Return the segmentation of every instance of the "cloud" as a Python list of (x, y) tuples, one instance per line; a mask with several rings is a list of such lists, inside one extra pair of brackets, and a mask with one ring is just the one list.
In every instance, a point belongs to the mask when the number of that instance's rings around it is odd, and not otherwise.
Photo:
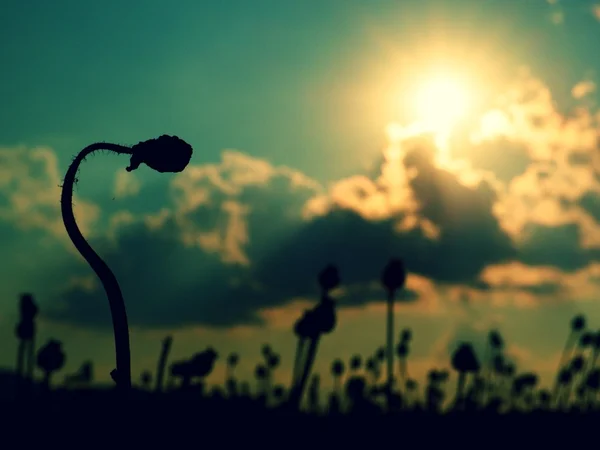
[(596, 20), (600, 21), (600, 4), (593, 4), (591, 8), (592, 13)]
[[(233, 151), (225, 151), (219, 165), (191, 166), (172, 182), (172, 203), (168, 208), (135, 217), (123, 211), (113, 216), (110, 238), (96, 237), (91, 244), (106, 260), (120, 281), (125, 296), (132, 325), (156, 327), (197, 324), (220, 326), (262, 323), (258, 311), (291, 300), (284, 293), (251, 277), (253, 265), (260, 260), (258, 255), (278, 244), (272, 239), (293, 233), (291, 226), (300, 227), (303, 203), (318, 191), (319, 185), (301, 174), (283, 167), (275, 168), (264, 162)], [(106, 326), (110, 324), (105, 295), (99, 282), (92, 293), (87, 286), (71, 284), (47, 314), (53, 319), (95, 326)], [(67, 262), (64, 270), (80, 278), (90, 273), (86, 266)], [(251, 243), (248, 239), (247, 229), (253, 230)]]
[(137, 177), (132, 173), (125, 172), (122, 170), (116, 171), (115, 179), (114, 194), (115, 198), (121, 199), (126, 197), (135, 196), (140, 192), (141, 187), (141, 183)]
[[(46, 147), (28, 148), (24, 146), (19, 146), (14, 148), (0, 147), (0, 220), (10, 223), (15, 227), (23, 231), (40, 230), (47, 232), (50, 236), (63, 242), (71, 248), (72, 246), (64, 229), (60, 208), (61, 185), (63, 176), (59, 174), (57, 158), (53, 150)], [(86, 234), (90, 233), (100, 214), (100, 208), (89, 201), (80, 199), (74, 194), (74, 211), (78, 221), (80, 229)]]
[(571, 92), (572, 96), (576, 99), (580, 99), (594, 92), (596, 88), (595, 84), (591, 81), (587, 80), (588, 81), (582, 81), (578, 83), (572, 88)]
[[(595, 263), (600, 256), (600, 230), (595, 196), (600, 192), (600, 156), (597, 151), (597, 117), (586, 105), (567, 115), (560, 111), (547, 86), (528, 71), (522, 69), (492, 107), (461, 137), (449, 141), (448, 159), (440, 158), (440, 146), (433, 136), (411, 126), (391, 125), (378, 173), (359, 173), (324, 186), (304, 174), (233, 150), (225, 150), (218, 164), (192, 165), (172, 180), (167, 196), (161, 209), (153, 212), (121, 211), (111, 217), (109, 230), (104, 237), (97, 235), (93, 242), (121, 280), (134, 326), (172, 326), (190, 323), (221, 327), (264, 323), (266, 313), (297, 301), (313, 301), (317, 292), (316, 273), (330, 262), (338, 265), (344, 286), (338, 293), (340, 307), (353, 308), (384, 299), (379, 284), (380, 271), (390, 257), (403, 257), (412, 277), (435, 286), (457, 287), (498, 305), (508, 298), (521, 307), (535, 307), (536, 302), (597, 292)], [(105, 300), (98, 284), (94, 292), (73, 284), (62, 296), (64, 303), (50, 314), (57, 319), (89, 324), (109, 323)], [(420, 302), (429, 295), (415, 283), (408, 285), (399, 302)], [(87, 267), (66, 264), (65, 271), (79, 277), (90, 275)]]

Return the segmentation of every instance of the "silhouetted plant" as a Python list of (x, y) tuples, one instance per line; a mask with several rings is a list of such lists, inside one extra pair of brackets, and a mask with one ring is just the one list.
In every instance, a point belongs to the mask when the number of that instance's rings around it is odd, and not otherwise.
[(19, 388), (24, 378), (28, 383), (32, 383), (33, 379), (35, 344), (36, 329), (35, 318), (38, 313), (38, 308), (36, 305), (32, 294), (25, 293), (20, 296), (19, 308), (20, 314), (20, 319), (16, 327), (15, 333), (19, 342), (17, 354), (17, 365), (16, 370), (18, 378)]
[(342, 379), (345, 369), (344, 362), (340, 359), (336, 359), (332, 364), (331, 368), (331, 372), (334, 379), (334, 393), (339, 396), (341, 393)]
[(59, 340), (50, 339), (45, 346), (40, 349), (37, 355), (37, 365), (44, 373), (43, 386), (47, 389), (49, 389), (52, 375), (63, 367), (65, 363), (66, 357), (62, 349), (62, 344)]
[(273, 352), (271, 346), (268, 344), (263, 344), (263, 346), (261, 348), (261, 353), (265, 359), (268, 359)]
[(85, 361), (76, 373), (65, 376), (65, 385), (69, 386), (80, 385), (87, 385), (91, 383), (93, 379), (93, 361)]
[(395, 295), (398, 290), (404, 287), (407, 274), (402, 260), (394, 258), (389, 261), (383, 271), (381, 281), (387, 293), (387, 355), (388, 359), (387, 364), (387, 396), (388, 410), (391, 409), (392, 382), (393, 376), (394, 354), (394, 344), (393, 340), (394, 332), (394, 305)]
[(583, 349), (588, 348), (593, 345), (594, 338), (594, 334), (593, 333), (588, 331), (581, 334), (579, 341), (579, 347)]
[(268, 374), (268, 370), (266, 366), (262, 364), (258, 364), (255, 368), (255, 377), (258, 382), (258, 387), (257, 391), (259, 400), (264, 403), (266, 400), (267, 392)]
[(504, 347), (504, 341), (499, 331), (497, 330), (491, 330), (488, 335), (488, 342), (486, 348), (488, 355), (484, 360), (485, 374), (486, 379), (483, 396), (483, 403), (487, 402), (487, 393), (492, 390), (494, 370), (494, 359), (500, 355)]
[(362, 359), (361, 355), (357, 354), (352, 356), (349, 363), (350, 369), (351, 371), (355, 372), (361, 369), (362, 365)]
[(572, 350), (578, 341), (581, 334), (585, 328), (585, 316), (581, 315), (576, 315), (571, 321), (570, 333), (569, 334), (562, 354), (560, 359), (558, 376), (555, 382), (554, 389), (554, 393), (553, 397), (558, 400), (558, 392), (560, 388), (560, 382), (558, 378), (560, 375), (560, 371), (571, 357)]
[(236, 396), (238, 393), (237, 385), (237, 381), (234, 375), (234, 371), (237, 366), (239, 362), (239, 354), (234, 352), (233, 352), (228, 355), (226, 362), (226, 389), (229, 396), (232, 397)]
[(567, 395), (567, 391), (573, 377), (570, 366), (564, 367), (560, 370), (558, 378), (558, 388), (555, 392), (556, 400), (558, 407), (563, 408), (568, 400)]
[(116, 368), (111, 374), (121, 391), (128, 392), (131, 387), (131, 371), (129, 333), (126, 309), (119, 284), (110, 268), (91, 247), (83, 236), (77, 225), (72, 208), (73, 200), (73, 188), (81, 162), (89, 155), (99, 150), (106, 150), (119, 154), (131, 154), (130, 165), (126, 168), (127, 172), (137, 169), (142, 162), (158, 172), (181, 172), (188, 164), (192, 155), (192, 147), (184, 141), (175, 136), (162, 135), (158, 138), (140, 142), (131, 147), (108, 143), (94, 143), (81, 150), (70, 165), (67, 171), (62, 188), (61, 199), (61, 210), (64, 224), (68, 235), (79, 252), (86, 260), (100, 280), (105, 290), (109, 302), (113, 324), (116, 356)]
[(379, 377), (380, 373), (377, 359), (374, 357), (369, 357), (366, 362), (366, 370), (369, 375), (370, 373), (371, 379), (371, 384), (373, 384), (374, 385), (377, 381)]
[(600, 389), (600, 369), (594, 367), (588, 374), (585, 381), (586, 386), (589, 393), (587, 401), (587, 405), (588, 407), (592, 406), (596, 399), (596, 397)]
[(410, 329), (407, 328), (401, 331), (400, 337), (400, 341), (396, 348), (396, 355), (398, 356), (399, 366), (399, 371), (401, 383), (404, 384), (406, 381), (408, 376), (407, 369), (407, 359), (410, 352), (410, 343), (412, 339), (412, 333)]
[(591, 355), (589, 356), (587, 365), (585, 371), (586, 375), (590, 373), (596, 366), (597, 360), (600, 353), (600, 330), (593, 333), (589, 333), (591, 340), (589, 347), (591, 348)]
[(441, 389), (440, 384), (446, 381), (449, 373), (431, 369), (428, 375), (428, 385), (426, 389), (426, 409), (431, 412), (440, 413), (445, 396), (443, 389)]
[(268, 401), (271, 391), (271, 386), (273, 377), (273, 373), (279, 365), (281, 360), (280, 355), (276, 353), (269, 347), (267, 352), (263, 351), (263, 355), (265, 360), (265, 364), (267, 369), (267, 375), (265, 384), (266, 389), (265, 393)]
[[(538, 379), (537, 375), (532, 373), (525, 373), (515, 377), (512, 383), (510, 403), (512, 408), (516, 408), (519, 406), (526, 408), (531, 406), (528, 400), (528, 396), (535, 387), (537, 383)], [(518, 400), (522, 400), (522, 404), (518, 404)]]
[(144, 390), (150, 390), (152, 382), (152, 375), (151, 371), (147, 370), (145, 370), (141, 373), (140, 377), (140, 381), (141, 385)]
[(464, 404), (464, 395), (466, 379), (466, 375), (469, 373), (475, 373), (479, 371), (480, 365), (472, 348), (471, 344), (463, 343), (457, 348), (452, 357), (452, 366), (458, 373), (458, 379), (456, 401), (456, 405), (460, 408), (462, 408)]
[(160, 357), (158, 362), (155, 392), (163, 392), (164, 373), (165, 374), (168, 357), (172, 344), (173, 340), (172, 336), (166, 336), (162, 342), (161, 352)]
[(277, 405), (281, 405), (284, 401), (285, 400), (285, 396), (286, 390), (285, 392), (285, 387), (281, 385), (275, 385), (273, 389), (273, 396), (275, 400)]
[(226, 374), (227, 379), (231, 379), (235, 377), (233, 372), (237, 366), (239, 362), (239, 354), (234, 352), (228, 355), (227, 360), (227, 376)]
[(210, 347), (202, 352), (197, 353), (191, 358), (187, 360), (176, 362), (171, 365), (171, 374), (172, 376), (181, 378), (181, 385), (182, 389), (189, 389), (192, 385), (194, 378), (200, 378), (201, 380), (197, 386), (201, 392), (204, 388), (204, 383), (203, 379), (213, 371), (218, 354), (213, 348)]
[(242, 397), (248, 397), (251, 395), (251, 391), (250, 384), (247, 382), (242, 382), (240, 388), (240, 392)]
[(551, 405), (552, 396), (550, 392), (549, 391), (544, 389), (539, 391), (538, 396), (539, 409), (544, 410), (542, 411), (547, 411), (550, 409)]
[[(305, 312), (294, 328), (299, 340), (296, 357), (296, 366), (300, 366), (299, 360), (304, 362), (302, 371), (295, 374), (289, 400), (292, 406), (298, 408), (316, 356), (319, 341), (322, 335), (331, 333), (336, 325), (335, 301), (329, 295), (330, 291), (339, 285), (340, 280), (337, 268), (330, 264), (319, 274), (318, 279), (321, 290), (321, 300), (313, 309)], [(308, 349), (306, 349), (306, 355), (303, 359), (301, 355), (303, 353), (308, 342)]]
[(319, 410), (319, 396), (320, 378), (318, 374), (314, 374), (311, 378), (311, 382), (309, 386), (308, 393), (309, 407), (309, 411), (316, 414)]
[(350, 403), (350, 409), (356, 411), (363, 404), (366, 399), (365, 393), (366, 389), (366, 383), (363, 377), (357, 376), (353, 376), (348, 379), (346, 383), (346, 395)]
[(376, 351), (374, 356), (378, 363), (382, 363), (382, 362), (386, 361), (386, 348), (382, 346), (380, 347), (378, 347)]

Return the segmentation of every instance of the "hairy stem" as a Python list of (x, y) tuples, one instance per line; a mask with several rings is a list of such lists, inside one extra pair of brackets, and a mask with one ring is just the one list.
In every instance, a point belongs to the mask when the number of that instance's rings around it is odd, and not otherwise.
[(129, 392), (131, 388), (131, 377), (129, 331), (126, 310), (121, 290), (115, 276), (108, 266), (92, 248), (85, 239), (78, 227), (75, 219), (72, 206), (73, 196), (73, 187), (80, 164), (90, 154), (99, 150), (106, 150), (121, 154), (132, 154), (132, 150), (128, 147), (109, 143), (94, 143), (81, 150), (68, 168), (64, 181), (61, 194), (61, 209), (64, 225), (71, 240), (79, 252), (83, 256), (99, 278), (105, 290), (110, 306), (114, 332), (117, 374), (117, 388), (124, 393)]

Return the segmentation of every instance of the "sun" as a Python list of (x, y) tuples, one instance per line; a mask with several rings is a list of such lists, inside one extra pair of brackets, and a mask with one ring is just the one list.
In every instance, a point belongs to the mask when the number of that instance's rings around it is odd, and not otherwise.
[(417, 121), (428, 128), (435, 132), (449, 132), (457, 122), (463, 118), (467, 111), (471, 100), (466, 83), (458, 78), (443, 74), (432, 77), (419, 84), (415, 90), (414, 101), (414, 105)]

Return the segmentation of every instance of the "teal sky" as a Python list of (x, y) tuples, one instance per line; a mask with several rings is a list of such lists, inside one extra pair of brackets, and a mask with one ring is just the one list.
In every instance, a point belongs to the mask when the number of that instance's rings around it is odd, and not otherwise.
[[(174, 358), (182, 358), (213, 344), (224, 355), (235, 349), (249, 358), (240, 368), (250, 374), (262, 343), (269, 341), (283, 354), (282, 381), (289, 368), (295, 341), (290, 327), (302, 310), (289, 304), (290, 298), (312, 298), (317, 285), (299, 285), (306, 279), (303, 262), (313, 279), (323, 262), (339, 263), (342, 278), (362, 287), (377, 279), (377, 269), (346, 262), (364, 253), (366, 264), (384, 265), (391, 253), (410, 252), (418, 300), (398, 307), (398, 326), (412, 326), (415, 336), (415, 377), (432, 364), (444, 364), (437, 354), (461, 339), (481, 341), (489, 327), (501, 328), (521, 364), (547, 374), (566, 337), (570, 317), (586, 311), (591, 327), (600, 327), (600, 308), (590, 300), (596, 293), (600, 221), (600, 169), (588, 138), (597, 134), (595, 90), (574, 99), (572, 87), (595, 84), (600, 65), (593, 51), (600, 38), (600, 24), (591, 1), (499, 0), (458, 1), (311, 0), (301, 1), (177, 1), (168, 6), (156, 0), (23, 2), (8, 0), (0, 6), (0, 64), (0, 242), (1, 249), (0, 317), (4, 342), (0, 366), (13, 367), (16, 347), (13, 331), (18, 293), (31, 290), (41, 304), (40, 340), (53, 336), (63, 340), (71, 372), (88, 356), (96, 361), (98, 379), (106, 380), (113, 363), (111, 332), (106, 326), (108, 310), (102, 291), (64, 290), (70, 279), (92, 275), (66, 239), (58, 208), (60, 184), (72, 157), (84, 146), (98, 140), (129, 145), (164, 134), (178, 135), (194, 146), (193, 169), (178, 176), (157, 174), (144, 167), (131, 174), (129, 189), (117, 190), (127, 159), (103, 154), (89, 159), (81, 169), (76, 201), (90, 239), (113, 266), (133, 315), (132, 342), (134, 371), (154, 367), (163, 335), (175, 334)], [(550, 92), (555, 103), (525, 96), (516, 103), (538, 102), (545, 138), (534, 137), (522, 124), (505, 149), (500, 138), (484, 152), (465, 147), (451, 151), (501, 178), (500, 167), (513, 174), (503, 181), (507, 193), (499, 195), (509, 211), (521, 211), (514, 205), (559, 204), (560, 212), (548, 207), (537, 216), (499, 218), (492, 205), (465, 207), (472, 220), (457, 222), (447, 210), (436, 223), (436, 212), (418, 212), (449, 233), (444, 245), (417, 247), (413, 235), (397, 236), (366, 211), (367, 197), (314, 220), (301, 217), (311, 197), (324, 196), (339, 207), (352, 194), (342, 182), (360, 174), (374, 181), (380, 173), (388, 123), (410, 123), (410, 113), (400, 99), (410, 96), (412, 83), (441, 63), (474, 79), (480, 89), (472, 119), (463, 129), (476, 129), (477, 121), (510, 86)], [(349, 295), (340, 313), (338, 330), (324, 339), (318, 363), (321, 372), (335, 356), (371, 352), (384, 341), (382, 311)], [(517, 167), (523, 157), (533, 172), (540, 167), (540, 138), (546, 148), (560, 147), (561, 155), (586, 154), (585, 168), (567, 164), (555, 175), (578, 185), (571, 190), (556, 181), (547, 197), (540, 196), (543, 181), (509, 184), (527, 170)], [(475, 279), (489, 267), (517, 262), (532, 269), (528, 285), (553, 288), (523, 290), (517, 275), (486, 292), (477, 291)], [(237, 275), (268, 284), (280, 297), (248, 296), (211, 284), (213, 279), (228, 285)], [(144, 215), (158, 215), (162, 209), (172, 212), (171, 222), (152, 231), (141, 231)], [(128, 300), (135, 294), (133, 279), (156, 281), (139, 301)], [(218, 170), (237, 193), (231, 194), (201, 170)], [(451, 206), (480, 203), (463, 186)], [(274, 307), (273, 321), (257, 325), (255, 312)], [(311, 181), (296, 189), (283, 166)], [(456, 269), (444, 268), (434, 254), (458, 259)], [(198, 237), (210, 232), (221, 237), (216, 249)], [(557, 116), (573, 122), (573, 132), (555, 125)], [(473, 302), (456, 301), (461, 290), (469, 291)], [(379, 301), (382, 294), (367, 289), (363, 295)], [(427, 300), (426, 284), (435, 292), (436, 301)], [(341, 236), (348, 239), (348, 246), (330, 244)], [(115, 222), (126, 211), (133, 222)], [(194, 202), (205, 194), (212, 198), (208, 204)], [(181, 244), (192, 234), (196, 239), (191, 247)], [(278, 276), (285, 260), (293, 268)], [(573, 113), (581, 107), (589, 122)], [(390, 223), (408, 211), (385, 217)], [(518, 74), (522, 67), (530, 68), (527, 77)], [(177, 286), (167, 291), (165, 279)], [(269, 284), (267, 274), (281, 281)], [(278, 169), (278, 177), (263, 174)], [(124, 251), (139, 255), (129, 260)]]

